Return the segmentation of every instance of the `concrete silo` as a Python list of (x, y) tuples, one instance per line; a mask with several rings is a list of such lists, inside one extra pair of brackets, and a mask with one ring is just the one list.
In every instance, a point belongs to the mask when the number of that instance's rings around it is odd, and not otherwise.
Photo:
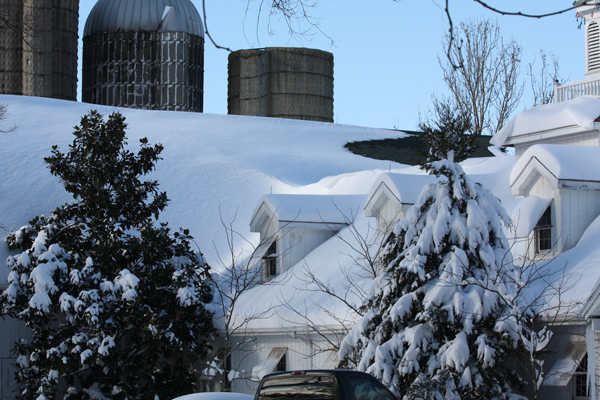
[(91, 103), (122, 107), (163, 110), (203, 112), (204, 32), (199, 13), (190, 0), (99, 0), (92, 10), (86, 22), (84, 33), (82, 101)]
[(77, 88), (77, 52), (79, 0), (0, 0), (0, 5), (6, 18), (0, 25), (0, 93), (22, 95), (48, 97), (72, 100), (76, 100)]
[(324, 51), (304, 48), (271, 47), (262, 49), (240, 50), (229, 54), (228, 114), (260, 116), (309, 120), (327, 122), (333, 122), (333, 54)]

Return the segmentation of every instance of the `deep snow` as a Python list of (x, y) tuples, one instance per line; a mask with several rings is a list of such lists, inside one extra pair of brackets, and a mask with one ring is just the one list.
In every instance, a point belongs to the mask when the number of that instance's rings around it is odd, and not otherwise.
[[(342, 145), (351, 141), (397, 137), (399, 132), (334, 124), (255, 117), (118, 109), (127, 119), (129, 146), (135, 149), (140, 138), (148, 137), (150, 143), (162, 143), (166, 149), (151, 178), (157, 179), (171, 201), (160, 220), (169, 222), (172, 229), (188, 228), (211, 266), (219, 268), (217, 253), (225, 254), (227, 249), (221, 218), (253, 243), (258, 243), (259, 235), (249, 231), (250, 218), (263, 194), (368, 194), (380, 173), (423, 174), (419, 168), (360, 157), (345, 150)], [(5, 126), (18, 125), (17, 131), (0, 137), (0, 220), (5, 227), (0, 236), (5, 237), (10, 230), (16, 230), (37, 215), (46, 214), (70, 199), (58, 179), (50, 174), (43, 161), (55, 143), (64, 152), (72, 141), (72, 129), (91, 108), (107, 115), (117, 109), (108, 107), (43, 98), (0, 95), (0, 102), (10, 105)], [(292, 289), (301, 286), (299, 267), (285, 275), (287, 291), (276, 285), (267, 286), (245, 295), (237, 312), (244, 313), (251, 307), (264, 306), (264, 299), (283, 299), (297, 309), (309, 309), (316, 325), (335, 323), (314, 304), (322, 305), (342, 318), (349, 317), (347, 308), (324, 295)], [(600, 224), (597, 220), (583, 236), (578, 246), (558, 257), (550, 266), (566, 273), (573, 287), (562, 295), (565, 301), (585, 301), (600, 277), (600, 269), (594, 267), (598, 251), (593, 239), (600, 231)], [(522, 197), (511, 195), (509, 179), (514, 163), (512, 155), (469, 160), (462, 163), (465, 172), (499, 197), (510, 216)], [(338, 286), (345, 284), (339, 268), (354, 262), (347, 243), (334, 237), (317, 248), (298, 264), (318, 272), (318, 277)], [(305, 320), (291, 313), (267, 321), (255, 321), (254, 328), (281, 328), (282, 324), (305, 324)], [(354, 225), (364, 233), (375, 222), (360, 210)], [(8, 269), (0, 266), (0, 285), (5, 286)], [(5, 260), (9, 253), (5, 243), (0, 243), (0, 259)], [(339, 233), (347, 242), (353, 240), (352, 231), (345, 229)], [(365, 279), (359, 284), (368, 285), (371, 280)]]
[[(140, 138), (147, 137), (150, 143), (163, 143), (162, 158), (151, 177), (158, 180), (161, 190), (166, 191), (171, 202), (160, 219), (169, 222), (171, 229), (188, 228), (210, 264), (217, 268), (216, 251), (225, 252), (225, 234), (219, 216), (220, 211), (224, 222), (229, 223), (235, 219), (234, 228), (254, 242), (258, 242), (258, 235), (249, 233), (250, 217), (261, 196), (268, 193), (292, 193), (325, 194), (347, 193), (366, 194), (378, 173), (374, 171), (360, 173), (359, 186), (354, 182), (348, 184), (348, 173), (389, 167), (390, 163), (357, 156), (342, 148), (347, 141), (378, 139), (397, 136), (399, 132), (333, 124), (268, 118), (124, 109), (43, 98), (0, 95), (0, 103), (8, 104), (8, 118), (2, 122), (5, 127), (17, 125), (16, 132), (0, 137), (0, 220), (6, 229), (0, 233), (3, 239), (10, 230), (16, 230), (37, 215), (46, 214), (63, 203), (71, 200), (58, 179), (50, 174), (43, 161), (55, 143), (64, 153), (73, 139), (73, 128), (90, 109), (96, 109), (106, 116), (116, 110), (126, 116), (128, 144), (136, 150)], [(8, 254), (6, 244), (0, 244), (0, 259), (5, 260)], [(6, 282), (7, 270), (2, 266), (0, 282)]]

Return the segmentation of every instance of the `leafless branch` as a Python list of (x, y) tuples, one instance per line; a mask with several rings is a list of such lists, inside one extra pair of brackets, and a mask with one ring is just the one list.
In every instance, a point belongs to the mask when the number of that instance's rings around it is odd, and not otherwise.
[(540, 48), (540, 53), (541, 67), (538, 73), (534, 72), (535, 59), (531, 64), (529, 62), (527, 74), (530, 79), (531, 86), (533, 97), (533, 106), (552, 103), (554, 100), (554, 93), (555, 85), (563, 85), (567, 80), (560, 77), (560, 69), (557, 56), (550, 54), (551, 62), (548, 62), (548, 58), (544, 50)]
[[(225, 234), (227, 246), (227, 255), (222, 255), (215, 246), (221, 272), (212, 276), (211, 281), (214, 299), (222, 325), (219, 331), (220, 336), (218, 350), (213, 352), (207, 373), (219, 381), (223, 389), (229, 390), (232, 382), (238, 379), (245, 380), (249, 377), (240, 373), (240, 367), (248, 356), (255, 352), (260, 343), (259, 338), (248, 328), (250, 323), (270, 318), (275, 315), (278, 305), (273, 298), (272, 303), (262, 302), (260, 307), (251, 308), (245, 307), (246, 311), (239, 311), (243, 297), (247, 292), (260, 286), (285, 285), (290, 277), (285, 277), (274, 280), (265, 280), (263, 272), (263, 254), (272, 242), (281, 238), (284, 234), (285, 226), (262, 238), (256, 247), (243, 235), (234, 228), (237, 215), (237, 210), (229, 223), (223, 219), (221, 209), (219, 204), (219, 216)], [(243, 250), (237, 250), (236, 240), (240, 240), (250, 247), (252, 251), (248, 254)], [(235, 352), (237, 358), (229, 370), (226, 361)], [(278, 254), (277, 259), (281, 260), (293, 248), (288, 248)]]
[(206, 0), (202, 0), (203, 16), (205, 33), (216, 48), (219, 49), (225, 50), (229, 52), (234, 52), (230, 48), (218, 45), (213, 39), (208, 28), (207, 21), (206, 4)]
[[(6, 104), (0, 103), (0, 122), (5, 120), (7, 118), (8, 114), (8, 105)], [(0, 134), (7, 134), (13, 132), (17, 129), (16, 125), (14, 125), (8, 128), (6, 128), (0, 127)]]
[(493, 7), (489, 5), (485, 2), (481, 0), (473, 0), (477, 3), (489, 10), (502, 15), (511, 16), (517, 16), (531, 18), (538, 18), (536, 19), (557, 15), (562, 14), (566, 12), (570, 11), (576, 8), (574, 5), (565, 9), (539, 14), (534, 14), (524, 13), (520, 11), (503, 11), (497, 8)]
[[(523, 92), (523, 84), (517, 83), (521, 59), (522, 47), (513, 39), (505, 44), (497, 25), (487, 20), (475, 21), (463, 22), (443, 39), (444, 48), (450, 47), (449, 59), (445, 61), (439, 60), (446, 83), (459, 110), (470, 117), (474, 135), (494, 134), (505, 124), (519, 102)], [(462, 64), (461, 68), (455, 67)]]
[(287, 28), (288, 34), (291, 39), (301, 42), (305, 39), (309, 40), (314, 36), (316, 31), (321, 35), (325, 37), (333, 44), (333, 40), (320, 28), (320, 19), (313, 17), (312, 11), (318, 7), (318, 0), (247, 0), (245, 15), (245, 19), (250, 13), (252, 3), (258, 3), (256, 15), (256, 22), (255, 33), (257, 42), (260, 43), (259, 34), (263, 11), (268, 13), (266, 25), (267, 32), (271, 36), (275, 34), (273, 26), (274, 22), (284, 22)]

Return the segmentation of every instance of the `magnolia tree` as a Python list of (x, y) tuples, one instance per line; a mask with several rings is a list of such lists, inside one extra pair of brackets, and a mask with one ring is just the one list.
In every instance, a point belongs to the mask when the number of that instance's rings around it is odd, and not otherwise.
[(21, 319), (32, 330), (32, 339), (15, 344), (18, 361), (17, 382), (23, 386), (18, 398), (43, 400), (59, 397), (74, 399), (125, 399), (129, 398), (168, 399), (193, 391), (198, 375), (194, 368), (195, 362), (206, 354), (213, 331), (211, 314), (204, 305), (212, 300), (208, 283), (208, 267), (201, 256), (191, 250), (188, 231), (172, 234), (165, 223), (157, 224), (156, 220), (168, 201), (166, 194), (159, 191), (157, 181), (140, 179), (153, 170), (162, 150), (162, 145), (150, 146), (144, 138), (137, 154), (126, 149), (124, 117), (115, 112), (105, 121), (97, 112), (91, 111), (74, 130), (75, 139), (65, 155), (54, 145), (51, 156), (45, 159), (52, 174), (59, 177), (75, 201), (55, 209), (50, 216), (37, 218), (8, 237), (8, 245), (23, 252), (8, 258), (9, 286), (0, 297), (0, 315)]
[(411, 399), (417, 395), (426, 399), (505, 398), (512, 391), (513, 373), (506, 368), (507, 360), (523, 348), (521, 339), (523, 323), (535, 317), (530, 308), (519, 304), (519, 294), (523, 288), (520, 273), (512, 262), (508, 242), (501, 228), (509, 222), (509, 217), (497, 198), (488, 190), (473, 182), (453, 159), (452, 150), (447, 159), (430, 162), (427, 167), (431, 173), (444, 176), (445, 180), (426, 186), (414, 206), (408, 211), (405, 219), (398, 223), (387, 241), (382, 270), (374, 280), (363, 308), (363, 315), (341, 344), (340, 355), (349, 364), (355, 362), (359, 369), (376, 376), (397, 394)]

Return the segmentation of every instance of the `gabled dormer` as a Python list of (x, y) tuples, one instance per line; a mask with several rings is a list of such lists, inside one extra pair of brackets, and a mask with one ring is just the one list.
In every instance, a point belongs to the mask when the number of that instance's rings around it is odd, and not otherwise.
[(575, 246), (587, 228), (600, 214), (600, 146), (571, 146), (546, 144), (531, 146), (516, 163), (511, 173), (510, 182), (513, 195), (526, 197), (517, 207), (513, 215), (513, 222), (516, 226), (517, 238), (529, 238), (528, 258), (554, 256)]
[(439, 180), (435, 176), (429, 175), (418, 175), (394, 173), (382, 173), (377, 179), (370, 190), (365, 207), (365, 213), (367, 217), (376, 217), (376, 224), (378, 233), (385, 235), (392, 229), (397, 222), (404, 218), (406, 212), (416, 201), (425, 185), (429, 183), (435, 183)]
[(251, 232), (260, 232), (260, 244), (257, 255), (260, 260), (263, 281), (269, 280), (287, 270), (301, 260), (313, 250), (333, 236), (342, 229), (352, 223), (354, 218), (364, 205), (365, 195), (301, 195), (271, 194), (262, 196), (252, 216), (250, 226)]

